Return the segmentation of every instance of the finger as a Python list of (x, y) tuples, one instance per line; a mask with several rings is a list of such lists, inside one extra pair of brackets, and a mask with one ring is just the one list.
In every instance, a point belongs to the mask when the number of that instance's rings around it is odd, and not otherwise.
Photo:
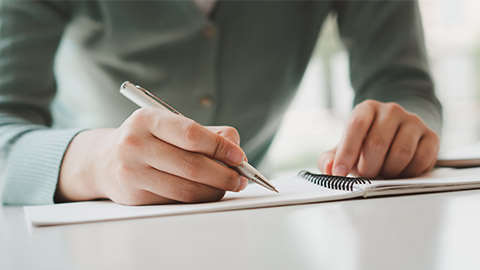
[(434, 168), (437, 161), (437, 156), (435, 156), (432, 160), (431, 164), (428, 167), (423, 173), (422, 171), (422, 174), (425, 173), (429, 172)]
[(412, 177), (417, 176), (424, 172), (429, 168), (436, 158), (439, 148), (439, 138), (435, 133), (431, 132), (421, 138), (418, 145), (416, 152), (413, 158), (401, 174), (402, 177)]
[(241, 176), (234, 170), (221, 164), (202, 154), (197, 153), (184, 150), (158, 140), (153, 137), (148, 147), (145, 151), (144, 162), (155, 169), (192, 181), (200, 183), (223, 190), (236, 191), (242, 183)]
[(384, 163), (382, 170), (380, 174), (386, 178), (392, 178), (399, 177), (401, 172), (405, 170), (406, 166), (410, 163), (415, 153), (420, 139), (422, 135), (422, 130), (416, 126), (408, 124), (403, 124), (400, 128), (395, 137), (394, 141), (391, 146)]
[[(215, 133), (233, 142), (238, 145), (240, 145), (240, 136), (238, 132), (235, 128), (228, 126), (207, 126), (206, 128)], [(245, 154), (244, 161), (248, 163), (248, 158)]]
[(377, 116), (372, 126), (365, 139), (357, 167), (359, 174), (364, 177), (371, 178), (377, 177), (384, 163), (387, 154), (394, 139), (403, 116), (400, 115), (402, 109), (397, 105), (394, 106), (385, 106), (381, 109), (382, 111), (377, 112)]
[(375, 108), (369, 104), (371, 103), (363, 103), (356, 106), (347, 122), (342, 138), (337, 148), (333, 164), (333, 168), (332, 172), (334, 175), (345, 176), (349, 173), (358, 159), (364, 139), (366, 136), (375, 117)]
[(176, 201), (178, 202), (193, 203), (216, 201), (220, 200), (225, 195), (225, 191), (202, 184), (190, 181), (177, 176), (162, 172), (150, 167), (151, 168), (143, 168), (142, 177), (138, 182), (138, 187), (143, 190), (148, 191), (160, 197)]
[(319, 158), (318, 157), (317, 165), (321, 172), (325, 174), (332, 174), (332, 170), (333, 162), (335, 155), (336, 151), (336, 147), (332, 149), (321, 154)]
[(217, 134), (213, 133), (201, 125), (188, 118), (170, 113), (163, 110), (151, 108), (145, 108), (136, 111), (131, 117), (134, 124), (139, 124), (149, 129), (150, 133), (159, 139), (169, 143), (185, 150), (201, 153), (221, 162), (231, 165), (239, 165), (243, 162), (245, 155), (242, 149), (234, 143)]
[(241, 183), (239, 187), (236, 191), (237, 192), (239, 192), (243, 190), (248, 186), (248, 182), (249, 180), (245, 177), (242, 176), (241, 181)]
[(206, 126), (206, 128), (212, 132), (221, 136), (235, 143), (235, 144), (240, 145), (240, 136), (238, 132), (235, 128), (228, 126)]
[(356, 166), (355, 164), (354, 166), (350, 172), (348, 173), (354, 176), (355, 177), (360, 177), (360, 174), (359, 174), (357, 169)]

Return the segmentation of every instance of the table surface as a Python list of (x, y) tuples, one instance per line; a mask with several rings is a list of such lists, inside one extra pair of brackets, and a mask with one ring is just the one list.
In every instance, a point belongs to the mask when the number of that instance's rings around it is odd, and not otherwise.
[(0, 207), (0, 269), (324, 269), (437, 269), (480, 269), (480, 190), (378, 198), (236, 211), (126, 220), (47, 227), (32, 227), (26, 224), (22, 207)]

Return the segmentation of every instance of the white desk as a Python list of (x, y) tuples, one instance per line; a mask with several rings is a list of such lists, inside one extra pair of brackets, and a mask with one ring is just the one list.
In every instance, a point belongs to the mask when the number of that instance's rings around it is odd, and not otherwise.
[(24, 219), (22, 207), (0, 207), (0, 269), (214, 269), (383, 269), (436, 269), (480, 269), (480, 190), (347, 201), (251, 210), (95, 223), (28, 229)]

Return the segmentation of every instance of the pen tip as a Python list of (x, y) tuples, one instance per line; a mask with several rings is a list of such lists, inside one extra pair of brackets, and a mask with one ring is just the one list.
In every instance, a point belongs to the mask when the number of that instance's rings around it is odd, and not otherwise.
[(276, 188), (272, 189), (277, 193), (279, 193), (279, 192)]

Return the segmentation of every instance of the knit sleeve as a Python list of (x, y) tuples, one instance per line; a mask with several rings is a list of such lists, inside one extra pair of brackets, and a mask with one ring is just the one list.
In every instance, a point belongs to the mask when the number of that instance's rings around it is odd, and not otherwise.
[(71, 140), (79, 130), (56, 130), (51, 128), (52, 122), (50, 111), (50, 106), (56, 90), (53, 66), (55, 55), (60, 41), (70, 16), (68, 1), (31, 1), (5, 0), (0, 2), (0, 144), (2, 175), (2, 200), (4, 204), (52, 204), (61, 162), (63, 155)]

